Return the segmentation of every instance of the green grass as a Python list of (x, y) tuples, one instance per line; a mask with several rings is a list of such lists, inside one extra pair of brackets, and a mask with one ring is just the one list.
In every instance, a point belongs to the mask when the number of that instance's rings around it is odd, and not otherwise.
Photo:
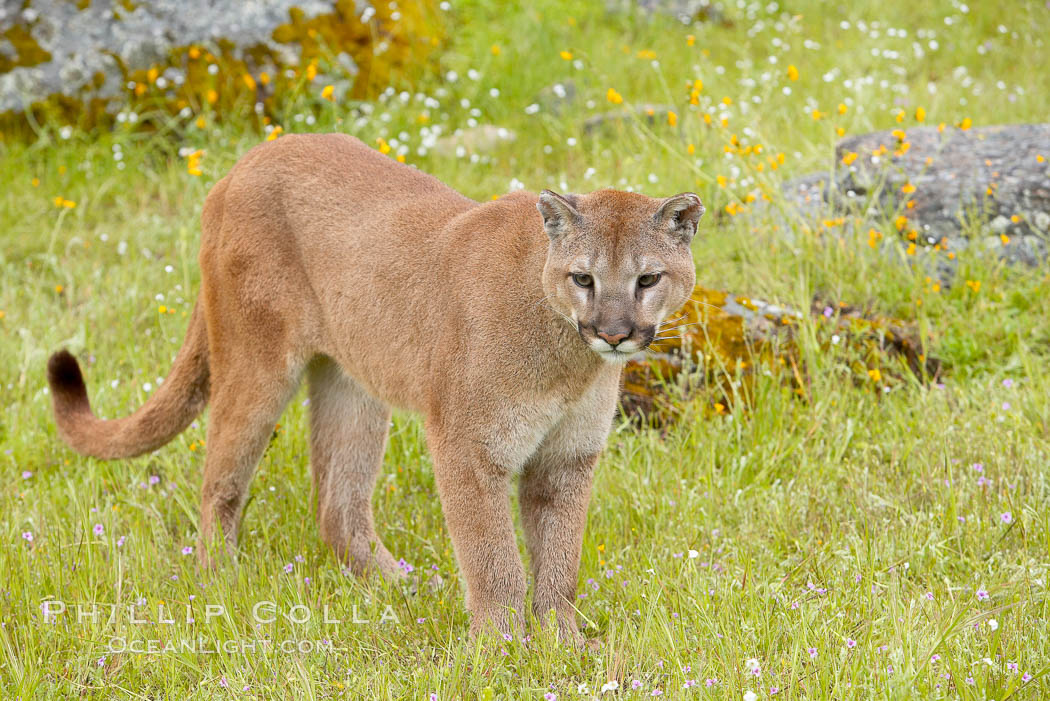
[[(0, 387), (0, 514), (0, 689), (5, 697), (192, 698), (252, 697), (493, 699), (590, 697), (614, 679), (618, 695), (740, 699), (747, 691), (784, 698), (1044, 698), (1049, 695), (1050, 431), (1050, 275), (962, 253), (958, 277), (937, 291), (888, 234), (879, 251), (825, 231), (823, 244), (792, 219), (796, 243), (787, 246), (769, 213), (728, 214), (724, 207), (796, 175), (828, 167), (837, 133), (913, 127), (918, 105), (931, 125), (1045, 120), (1045, 45), (1050, 19), (1042, 3), (978, 4), (864, 1), (842, 6), (799, 0), (772, 14), (758, 3), (728, 8), (729, 27), (605, 15), (599, 4), (465, 2), (450, 13), (453, 40), (438, 71), (414, 89), (438, 99), (426, 125), (450, 131), (474, 118), (518, 133), (480, 162), (419, 153), (422, 102), (389, 97), (360, 119), (356, 105), (327, 103), (311, 85), (277, 119), (286, 131), (348, 130), (369, 143), (409, 133), (408, 160), (479, 200), (508, 190), (514, 178), (530, 190), (630, 187), (658, 196), (695, 189), (709, 205), (695, 248), (699, 282), (806, 308), (814, 295), (862, 304), (918, 323), (947, 367), (942, 387), (857, 385), (844, 379), (836, 357), (808, 344), (809, 400), (796, 399), (777, 379), (760, 379), (752, 399), (729, 416), (687, 422), (663, 434), (617, 425), (599, 467), (583, 552), (578, 610), (596, 649), (566, 650), (541, 633), (527, 642), (469, 643), (462, 594), (418, 419), (397, 415), (374, 504), (381, 533), (394, 554), (412, 564), (415, 586), (362, 582), (343, 574), (318, 538), (312, 514), (303, 395), (292, 402), (259, 468), (244, 518), (240, 567), (226, 576), (202, 575), (182, 548), (195, 545), (205, 415), (169, 446), (141, 459), (105, 463), (73, 455), (56, 437), (43, 375), (47, 354), (66, 345), (83, 358), (95, 411), (110, 418), (139, 407), (169, 368), (197, 290), (197, 223), (206, 191), (259, 136), (235, 117), (177, 120), (164, 137), (126, 130), (68, 137), (46, 124), (36, 143), (0, 145)], [(609, 87), (628, 103), (674, 106), (679, 123), (631, 124), (591, 137), (580, 126), (589, 115), (611, 109)], [(525, 114), (543, 88), (571, 78), (578, 96), (560, 110)], [(189, 174), (179, 148), (204, 149), (201, 178)], [(760, 156), (724, 155), (731, 134), (747, 145), (763, 144)], [(57, 622), (43, 621), (41, 601), (68, 602)], [(273, 601), (278, 620), (255, 623), (252, 606)], [(141, 650), (192, 641), (211, 652)], [(703, 80), (698, 106), (690, 106), (686, 82)], [(289, 639), (324, 648), (304, 652), (280, 648)], [(104, 607), (96, 621), (75, 616), (94, 602)], [(224, 606), (230, 615), (206, 619), (208, 604)], [(387, 605), (400, 622), (378, 622)]]

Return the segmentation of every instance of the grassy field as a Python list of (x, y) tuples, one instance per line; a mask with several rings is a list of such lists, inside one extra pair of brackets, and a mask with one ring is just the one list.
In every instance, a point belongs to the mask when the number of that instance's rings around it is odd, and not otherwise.
[[(605, 14), (602, 3), (462, 3), (446, 12), (453, 39), (434, 74), (405, 94), (393, 89), (370, 106), (323, 100), (320, 84), (307, 84), (276, 121), (284, 131), (346, 131), (436, 175), (481, 200), (520, 187), (583, 192), (608, 186), (662, 196), (694, 189), (709, 206), (694, 248), (700, 283), (807, 308), (814, 295), (862, 304), (917, 323), (947, 368), (938, 385), (845, 382), (835, 356), (803, 341), (810, 383), (804, 399), (774, 378), (760, 378), (753, 397), (724, 416), (689, 421), (663, 434), (618, 424), (599, 467), (584, 546), (578, 608), (593, 650), (563, 649), (542, 633), (525, 641), (469, 643), (461, 589), (418, 419), (397, 415), (375, 501), (380, 534), (411, 575), (405, 586), (359, 581), (343, 573), (316, 534), (309, 482), (304, 394), (291, 403), (259, 468), (243, 523), (240, 567), (224, 577), (201, 574), (193, 557), (207, 413), (169, 446), (145, 458), (107, 463), (78, 457), (56, 438), (44, 376), (47, 354), (67, 346), (82, 358), (95, 411), (111, 418), (139, 406), (162, 380), (182, 339), (197, 287), (198, 218), (206, 191), (260, 135), (232, 114), (176, 119), (164, 135), (119, 127), (111, 133), (86, 134), (45, 125), (37, 142), (0, 144), (0, 383), (4, 399), (0, 414), (0, 690), (5, 698), (588, 698), (592, 697), (1036, 699), (1050, 697), (1050, 571), (1050, 276), (1045, 269), (1005, 268), (990, 256), (962, 253), (955, 280), (930, 281), (891, 235), (872, 250), (865, 242), (826, 245), (797, 228), (792, 246), (749, 204), (787, 178), (829, 166), (837, 135), (916, 126), (919, 107), (928, 125), (975, 125), (1046, 120), (1046, 45), (1050, 15), (1042, 2), (978, 3), (863, 0), (845, 5), (815, 2), (729, 3), (728, 26)], [(438, 154), (432, 139), (478, 123), (506, 127), (518, 137), (477, 157)], [(594, 114), (652, 103), (675, 112), (589, 135), (582, 126)]]

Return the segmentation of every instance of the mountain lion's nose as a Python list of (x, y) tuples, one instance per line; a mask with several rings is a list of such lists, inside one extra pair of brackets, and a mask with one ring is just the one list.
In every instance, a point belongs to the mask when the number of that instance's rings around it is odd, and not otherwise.
[(612, 346), (615, 346), (628, 337), (629, 333), (608, 333), (599, 330), (595, 332), (597, 336)]

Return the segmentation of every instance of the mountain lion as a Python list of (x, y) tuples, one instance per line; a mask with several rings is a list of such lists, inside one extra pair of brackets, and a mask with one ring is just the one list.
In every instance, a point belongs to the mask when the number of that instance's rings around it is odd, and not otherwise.
[[(289, 135), (253, 148), (210, 190), (202, 212), (201, 289), (184, 342), (165, 381), (141, 408), (126, 418), (102, 421), (92, 414), (78, 362), (64, 349), (50, 358), (48, 372), (59, 434), (77, 452), (105, 459), (126, 458), (157, 449), (178, 434), (210, 403), (200, 529), (202, 564), (233, 550), (249, 483), (283, 409), (305, 375), (309, 384), (312, 468), (320, 535), (355, 572), (399, 576), (398, 564), (376, 535), (370, 501), (382, 462), (393, 406), (421, 413), (446, 522), (465, 581), (472, 635), (491, 625), (502, 633), (519, 624), (527, 588), (507, 496), (511, 481), (519, 477), (520, 510), (534, 581), (533, 611), (544, 621), (552, 609), (564, 639), (579, 640), (573, 607), (592, 473), (613, 421), (623, 361), (650, 345), (667, 316), (689, 299), (696, 278), (689, 246), (705, 206), (691, 192), (660, 200), (610, 189), (579, 195), (517, 192), (480, 205), (419, 170), (395, 162), (347, 135)], [(220, 533), (226, 547), (210, 548)]]

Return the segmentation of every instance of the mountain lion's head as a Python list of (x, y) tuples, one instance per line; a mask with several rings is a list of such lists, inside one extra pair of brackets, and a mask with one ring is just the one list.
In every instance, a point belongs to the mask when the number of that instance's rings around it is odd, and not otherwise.
[(663, 200), (615, 190), (603, 190), (584, 195), (561, 195), (544, 189), (537, 205), (551, 242), (543, 275), (543, 287), (552, 306), (574, 323), (583, 342), (608, 361), (622, 361), (649, 346), (657, 332), (658, 325), (690, 298), (696, 279), (690, 244), (705, 208), (696, 194), (684, 193)]

